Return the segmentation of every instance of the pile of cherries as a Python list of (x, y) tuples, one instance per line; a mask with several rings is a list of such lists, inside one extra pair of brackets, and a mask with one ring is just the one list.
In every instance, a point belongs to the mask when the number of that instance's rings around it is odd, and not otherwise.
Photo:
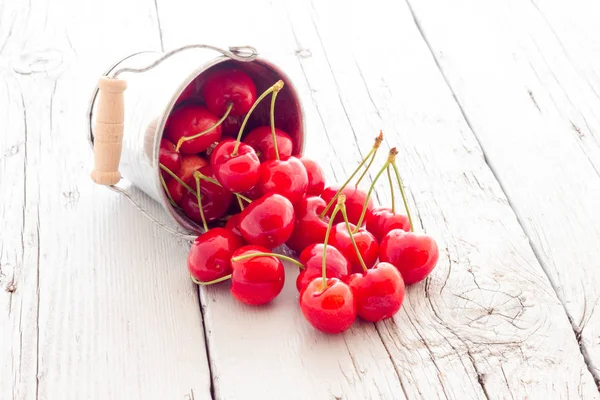
[[(293, 155), (293, 140), (289, 134), (275, 127), (275, 99), (285, 85), (279, 80), (259, 96), (252, 78), (242, 70), (232, 67), (212, 71), (200, 85), (193, 84), (184, 91), (181, 103), (169, 116), (160, 148), (161, 182), (170, 202), (192, 220), (202, 225), (204, 232), (195, 239), (188, 254), (187, 264), (192, 280), (199, 285), (211, 285), (230, 280), (230, 292), (239, 302), (258, 306), (272, 301), (284, 289), (285, 271), (281, 260), (287, 260), (300, 269), (296, 282), (301, 310), (309, 323), (323, 332), (338, 333), (347, 330), (358, 316), (372, 322), (392, 317), (400, 308), (404, 298), (405, 285), (422, 281), (435, 267), (440, 253), (435, 240), (428, 235), (415, 233), (395, 158), (398, 151), (393, 148), (366, 193), (358, 186), (375, 159), (384, 136), (380, 133), (370, 151), (344, 184), (327, 186), (322, 169), (315, 161)], [(371, 198), (376, 182), (386, 171), (393, 199), (390, 207), (375, 207)], [(257, 105), (270, 94), (269, 124), (258, 125), (245, 135), (245, 129)], [(407, 215), (396, 212), (392, 176), (396, 178)], [(285, 244), (299, 255), (297, 260), (281, 254), (273, 253), (273, 249)], [(350, 183), (362, 171), (355, 183)]]

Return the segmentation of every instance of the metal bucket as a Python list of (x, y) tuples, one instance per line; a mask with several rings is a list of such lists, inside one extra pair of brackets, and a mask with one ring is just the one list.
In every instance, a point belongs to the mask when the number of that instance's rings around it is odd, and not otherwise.
[[(294, 155), (302, 154), (304, 147), (304, 115), (299, 97), (290, 79), (276, 66), (270, 62), (257, 56), (256, 50), (250, 47), (231, 47), (229, 51), (206, 45), (190, 45), (166, 53), (154, 52), (136, 53), (120, 61), (107, 71), (104, 77), (125, 79), (127, 88), (123, 93), (122, 126), (122, 147), (119, 166), (121, 177), (134, 185), (161, 204), (173, 221), (186, 230), (196, 233), (202, 232), (201, 227), (187, 217), (179, 210), (171, 205), (160, 181), (159, 154), (160, 143), (167, 119), (183, 91), (192, 83), (200, 87), (202, 83), (202, 78), (209, 71), (234, 65), (249, 74), (255, 82), (259, 94), (281, 78), (286, 85), (277, 98), (276, 126), (290, 134), (294, 143)], [(97, 120), (99, 87), (95, 88), (89, 107), (89, 129), (88, 138), (93, 149)]]

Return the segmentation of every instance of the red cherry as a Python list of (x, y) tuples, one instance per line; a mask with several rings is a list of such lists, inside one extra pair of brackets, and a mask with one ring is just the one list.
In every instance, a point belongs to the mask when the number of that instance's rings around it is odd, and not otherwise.
[(407, 216), (405, 215), (393, 213), (391, 208), (383, 207), (377, 207), (366, 214), (366, 229), (370, 232), (380, 241), (382, 240), (385, 235), (393, 229), (401, 229), (405, 231), (410, 231), (410, 224)]
[(439, 258), (439, 250), (436, 241), (431, 237), (427, 235), (408, 232), (398, 229), (394, 229), (384, 236), (380, 248), (380, 261), (393, 264), (399, 271), (406, 285), (413, 284), (425, 279), (434, 268)]
[(233, 116), (229, 115), (223, 122), (221, 125), (222, 129), (222, 135), (225, 136), (236, 138), (239, 132), (242, 122), (243, 118), (239, 116)]
[[(253, 147), (255, 150), (261, 162), (277, 159), (270, 126), (261, 126), (249, 132), (244, 138), (243, 142)], [(280, 159), (284, 160), (291, 156), (293, 152), (293, 143), (291, 137), (282, 130), (275, 128), (275, 133), (278, 151)]]
[(233, 192), (242, 193), (248, 191), (257, 184), (259, 177), (259, 172), (260, 162), (253, 148), (240, 142), (237, 155), (232, 155), (236, 144), (235, 140), (229, 139), (221, 142), (212, 152), (210, 162), (217, 179), (224, 187)]
[(240, 216), (239, 228), (245, 240), (249, 243), (266, 247), (271, 249), (279, 246), (285, 243), (291, 235), (294, 228), (294, 208), (287, 198), (277, 194), (268, 194), (256, 200), (255, 200), (244, 209)]
[[(192, 155), (183, 155), (181, 158), (181, 166), (178, 173), (175, 173), (179, 179), (193, 188), (195, 188), (195, 184), (193, 185), (190, 183), (194, 183), (193, 173), (203, 167), (208, 165), (206, 160), (200, 156)], [(167, 188), (171, 197), (176, 204), (181, 205), (183, 194), (188, 191), (174, 179), (167, 182)]]
[[(163, 165), (172, 172), (178, 174), (182, 164), (181, 157), (179, 153), (175, 151), (176, 146), (170, 141), (162, 137), (160, 144), (159, 155), (159, 163)], [(166, 183), (173, 178), (168, 173), (161, 169), (161, 174)]]
[[(193, 136), (208, 129), (218, 122), (219, 118), (204, 107), (194, 104), (187, 104), (173, 111), (169, 118), (169, 121), (165, 129), (165, 136), (174, 143), (177, 143), (181, 137), (186, 137)], [(189, 154), (199, 153), (205, 151), (212, 143), (217, 142), (221, 139), (221, 126), (219, 125), (207, 133), (197, 138), (185, 141), (181, 144), (180, 153)]]
[[(363, 269), (357, 256), (353, 245), (344, 222), (335, 225), (330, 234), (329, 243), (336, 247), (350, 262), (352, 266), (352, 271), (355, 273), (363, 272)], [(361, 227), (353, 236), (364, 262), (367, 268), (371, 268), (375, 263), (379, 255), (379, 245), (375, 237), (369, 232)], [(354, 233), (355, 225), (349, 224)]]
[(254, 246), (243, 246), (234, 252), (232, 258), (232, 266), (233, 270), (230, 291), (234, 298), (243, 303), (254, 305), (258, 305), (267, 303), (274, 299), (281, 291), (283, 287), (285, 279), (285, 274), (283, 265), (278, 258), (271, 256), (258, 256), (246, 259), (235, 261), (235, 258), (246, 255), (256, 253), (268, 253), (270, 250), (260, 246)]
[(177, 100), (177, 104), (181, 104), (187, 100), (189, 99), (193, 99), (197, 97), (198, 97), (198, 79), (194, 79), (183, 91)]
[[(212, 222), (224, 216), (233, 201), (233, 194), (224, 188), (208, 181), (200, 180), (200, 186), (201, 202), (203, 209), (204, 216), (207, 222)], [(181, 206), (185, 214), (191, 219), (202, 224), (202, 220), (196, 195), (185, 190), (181, 203)], [(215, 178), (209, 166), (205, 166), (199, 170), (202, 174), (208, 177)], [(195, 180), (186, 182), (191, 188), (196, 189)]]
[(234, 235), (238, 237), (241, 243), (245, 243), (243, 237), (239, 228), (240, 214), (235, 214), (230, 217), (225, 226), (225, 229), (227, 229), (231, 231)]
[(226, 112), (229, 104), (233, 104), (230, 115), (234, 116), (245, 115), (249, 111), (256, 99), (256, 87), (251, 77), (243, 71), (236, 69), (220, 69), (212, 73), (207, 79), (203, 89), (203, 97), (207, 107), (210, 111), (219, 116), (223, 116)]
[(167, 182), (167, 189), (171, 197), (171, 198), (177, 205), (181, 205), (181, 203), (184, 193), (186, 190), (183, 186), (179, 184), (179, 182), (174, 179), (171, 179), (171, 180)]
[(231, 231), (224, 228), (213, 228), (197, 237), (193, 243), (188, 254), (187, 263), (189, 271), (192, 277), (201, 282), (206, 282), (221, 278), (231, 273), (232, 269), (230, 260), (234, 251), (243, 245), (240, 239)]
[[(315, 277), (322, 277), (322, 271), (323, 243), (309, 245), (303, 250), (299, 257), (299, 261), (306, 267), (298, 276), (296, 282), (296, 287), (299, 292), (311, 282)], [(349, 262), (345, 256), (338, 250), (334, 246), (328, 245), (326, 249), (327, 254), (326, 261), (326, 277), (331, 278), (336, 278), (343, 280), (347, 278), (351, 267)]]
[(326, 233), (328, 225), (328, 218), (326, 215), (325, 219), (320, 218), (320, 213), (326, 208), (326, 201), (319, 197), (312, 196), (301, 199), (295, 206), (295, 227), (290, 239), (285, 243), (290, 249), (299, 252), (311, 244), (316, 243), (323, 243)]
[[(363, 206), (367, 197), (367, 193), (361, 189), (348, 185), (340, 192), (346, 196), (346, 208), (349, 222), (355, 224), (359, 221), (362, 211)], [(328, 203), (332, 200), (340, 186), (339, 184), (325, 188), (321, 195), (321, 197)], [(372, 199), (370, 197), (367, 208), (367, 213), (374, 208)], [(338, 213), (335, 218), (335, 222), (342, 222), (343, 220), (341, 213)], [(331, 215), (334, 208), (333, 205), (328, 209), (328, 215)]]
[(334, 334), (343, 332), (350, 328), (356, 318), (357, 312), (354, 296), (348, 285), (336, 278), (328, 278), (326, 281), (326, 287), (323, 291), (323, 281), (321, 277), (313, 279), (300, 294), (300, 307), (304, 316), (311, 325), (322, 332)]
[(308, 183), (308, 179), (305, 168), (299, 159), (295, 157), (290, 157), (286, 160), (270, 160), (261, 164), (259, 170), (260, 176), (258, 185), (262, 194), (277, 193), (282, 195), (289, 199), (292, 204), (296, 204), (305, 196)]
[(375, 322), (391, 317), (398, 312), (404, 299), (405, 289), (404, 282), (399, 272), (392, 264), (381, 262), (365, 272), (350, 275), (346, 281), (353, 293), (356, 301), (357, 311), (358, 316), (368, 321)]
[(303, 164), (307, 172), (308, 180), (307, 195), (311, 195), (318, 196), (322, 193), (325, 187), (325, 180), (324, 173), (321, 167), (314, 161), (301, 156), (300, 160)]

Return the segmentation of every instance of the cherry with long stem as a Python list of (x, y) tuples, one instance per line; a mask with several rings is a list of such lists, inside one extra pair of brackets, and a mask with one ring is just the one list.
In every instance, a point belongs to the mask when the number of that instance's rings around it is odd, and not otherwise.
[(374, 157), (380, 145), (383, 140), (383, 135), (381, 131), (375, 140), (375, 142), (372, 148), (369, 152), (364, 158), (355, 170), (339, 189), (320, 214), (320, 218), (324, 218), (324, 217), (335, 201), (340, 195), (344, 189), (365, 164), (366, 164), (370, 157)]
[(290, 257), (283, 255), (274, 253), (255, 252), (257, 253), (252, 253), (243, 255), (236, 257), (231, 258), (231, 262), (235, 262), (256, 257), (274, 257), (279, 259), (288, 261), (299, 267), (299, 268), (303, 270), (305, 268), (303, 264), (296, 260)]
[(192, 194), (196, 194), (196, 192), (188, 185), (184, 182), (173, 172), (165, 166), (163, 164), (159, 164), (159, 167), (168, 174), (174, 179), (182, 186)]
[[(365, 168), (365, 169), (355, 184), (355, 187), (358, 187), (359, 184), (366, 174), (369, 169), (373, 163), (376, 156), (376, 151), (377, 150), (373, 151), (369, 162)], [(383, 140), (383, 136), (382, 131), (380, 131), (380, 135), (378, 136), (376, 141), (373, 147), (377, 146), (377, 148), (378, 148)]]
[(341, 210), (348, 233), (358, 259), (364, 272), (366, 272), (368, 269), (365, 264), (365, 263), (354, 238), (354, 235), (350, 226), (348, 219), (346, 209), (344, 204), (341, 209)]
[(200, 176), (202, 175), (199, 171), (195, 171), (193, 175), (196, 182), (196, 194), (199, 210), (200, 215), (205, 233), (209, 230), (208, 227), (204, 214), (203, 208), (201, 202), (200, 182), (201, 178)]
[(326, 265), (326, 256), (327, 252), (326, 252), (330, 234), (333, 224), (335, 216), (345, 203), (346, 196), (342, 194), (337, 197), (337, 203), (334, 209), (330, 218), (323, 245), (322, 268), (322, 292), (327, 288)]
[(273, 92), (277, 92), (281, 90), (284, 86), (284, 81), (280, 80), (270, 87), (258, 97), (246, 115), (240, 127), (236, 141), (233, 151), (231, 155), (233, 156), (237, 156), (239, 146), (241, 142), (241, 138), (244, 131), (246, 125), (252, 113), (259, 103), (268, 95)]
[(182, 144), (187, 141), (195, 139), (204, 135), (210, 132), (222, 124), (229, 115), (234, 105), (233, 103), (229, 103), (225, 113), (217, 122), (207, 129), (197, 134), (190, 136), (182, 136), (178, 141), (176, 146), (175, 151), (178, 152)]

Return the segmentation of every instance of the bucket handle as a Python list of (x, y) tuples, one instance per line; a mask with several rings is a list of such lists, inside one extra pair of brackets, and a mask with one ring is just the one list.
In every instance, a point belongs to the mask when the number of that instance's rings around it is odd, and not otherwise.
[(177, 48), (166, 53), (152, 63), (142, 68), (122, 68), (115, 71), (111, 76), (101, 76), (98, 83), (98, 107), (94, 137), (94, 168), (91, 174), (92, 180), (97, 184), (109, 186), (117, 184), (121, 178), (118, 168), (120, 162), (124, 127), (124, 105), (123, 94), (127, 86), (126, 81), (117, 78), (124, 72), (139, 73), (147, 71), (157, 66), (165, 60), (182, 51), (197, 48), (214, 50), (236, 61), (247, 62), (255, 60), (258, 54), (255, 48), (249, 46), (231, 47), (227, 50), (208, 45), (194, 44)]
[(121, 68), (113, 72), (112, 76), (105, 75), (101, 76), (98, 82), (98, 107), (94, 135), (94, 168), (91, 173), (92, 180), (97, 184), (106, 186), (110, 189), (127, 197), (141, 212), (155, 223), (171, 233), (188, 238), (192, 237), (172, 230), (151, 215), (122, 189), (115, 186), (121, 179), (119, 168), (124, 130), (124, 99), (123, 94), (127, 87), (127, 81), (117, 78), (122, 72), (141, 73), (152, 69), (170, 57), (182, 51), (197, 48), (214, 50), (236, 61), (247, 62), (255, 60), (258, 54), (255, 48), (250, 46), (229, 47), (229, 51), (209, 45), (195, 44), (180, 47), (166, 53), (149, 65), (139, 68)]

